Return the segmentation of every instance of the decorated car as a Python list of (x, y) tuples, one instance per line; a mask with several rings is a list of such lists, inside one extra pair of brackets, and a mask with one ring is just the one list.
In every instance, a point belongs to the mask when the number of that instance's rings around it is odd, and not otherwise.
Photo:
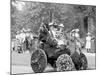
[[(48, 63), (53, 67), (55, 71), (68, 71), (72, 70), (87, 69), (87, 60), (84, 54), (79, 50), (77, 50), (80, 52), (76, 52), (78, 51), (76, 50), (72, 53), (71, 52), (71, 48), (70, 50), (69, 43), (70, 39), (68, 39), (66, 35), (65, 35), (63, 30), (64, 26), (63, 24), (52, 23), (46, 24), (47, 23), (42, 23), (39, 30), (39, 34), (37, 39), (38, 43), (36, 44), (38, 44), (36, 50), (33, 51), (31, 58), (31, 66), (34, 72), (37, 73), (44, 72), (45, 69)], [(80, 64), (80, 66), (78, 66), (78, 69), (77, 66), (76, 62), (78, 62), (79, 65)], [(77, 55), (77, 56), (79, 58), (73, 57)], [(78, 53), (78, 55), (76, 54)], [(81, 61), (79, 62), (77, 61)], [(83, 61), (85, 62), (82, 62)]]

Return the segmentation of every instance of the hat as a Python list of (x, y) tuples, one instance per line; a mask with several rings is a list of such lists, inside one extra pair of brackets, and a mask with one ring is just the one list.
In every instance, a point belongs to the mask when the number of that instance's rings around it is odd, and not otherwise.
[(79, 32), (79, 29), (74, 29), (70, 32)]
[(75, 32), (79, 32), (79, 29), (75, 29)]
[(64, 27), (64, 25), (62, 24), (58, 25), (61, 27)]
[(55, 23), (52, 22), (48, 24), (50, 25), (48, 26), (51, 26)]
[(50, 25), (48, 26), (56, 26), (57, 28), (58, 24), (54, 22), (52, 22), (48, 24)]
[(91, 35), (92, 34), (88, 32), (87, 35)]

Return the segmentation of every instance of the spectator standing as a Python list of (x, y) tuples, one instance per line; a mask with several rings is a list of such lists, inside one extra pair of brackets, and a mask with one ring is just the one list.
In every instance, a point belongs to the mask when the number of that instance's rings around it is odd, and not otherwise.
[(87, 33), (86, 40), (86, 44), (85, 49), (86, 47), (87, 52), (90, 52), (91, 48), (91, 40), (92, 38), (90, 33)]

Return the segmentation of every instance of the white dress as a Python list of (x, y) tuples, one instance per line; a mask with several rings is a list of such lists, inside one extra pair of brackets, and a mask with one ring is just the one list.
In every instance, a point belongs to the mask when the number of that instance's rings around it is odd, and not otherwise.
[(91, 49), (91, 36), (87, 36), (86, 39), (86, 49)]

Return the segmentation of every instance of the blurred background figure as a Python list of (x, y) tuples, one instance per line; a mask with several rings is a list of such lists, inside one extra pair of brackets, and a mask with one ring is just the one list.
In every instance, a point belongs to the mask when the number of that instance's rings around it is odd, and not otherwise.
[[(86, 47), (87, 52), (91, 52), (94, 53), (95, 51), (95, 36), (94, 36), (90, 33), (88, 31), (86, 38), (86, 44), (85, 49)], [(93, 49), (93, 47), (94, 47), (94, 48)]]
[(26, 28), (28, 29), (22, 28), (21, 30), (16, 32), (17, 33), (15, 37), (15, 39), (19, 41), (18, 45), (19, 44), (18, 46), (21, 48), (18, 50), (24, 52), (30, 48), (27, 47), (30, 47), (32, 43), (31, 42), (33, 39), (33, 34), (30, 29)]
[(80, 55), (80, 51), (79, 53), (81, 46), (80, 37), (79, 33), (79, 29), (75, 29), (71, 31), (73, 31), (72, 37), (73, 36), (74, 37), (75, 45), (76, 45), (75, 50), (77, 50), (77, 51)]
[(91, 48), (91, 40), (92, 38), (90, 33), (88, 31), (86, 38), (86, 44), (85, 49), (86, 47), (87, 52), (90, 52)]
[(77, 29), (73, 29), (71, 32), (71, 36), (75, 39), (73, 39), (76, 46), (75, 49), (76, 50), (80, 53), (79, 51), (82, 51), (83, 45), (84, 47), (84, 42), (80, 37), (79, 31), (81, 30)]
[(23, 30), (19, 31), (17, 31), (16, 39), (17, 39), (21, 42), (19, 43), (23, 43), (25, 40), (25, 36), (26, 36)]

